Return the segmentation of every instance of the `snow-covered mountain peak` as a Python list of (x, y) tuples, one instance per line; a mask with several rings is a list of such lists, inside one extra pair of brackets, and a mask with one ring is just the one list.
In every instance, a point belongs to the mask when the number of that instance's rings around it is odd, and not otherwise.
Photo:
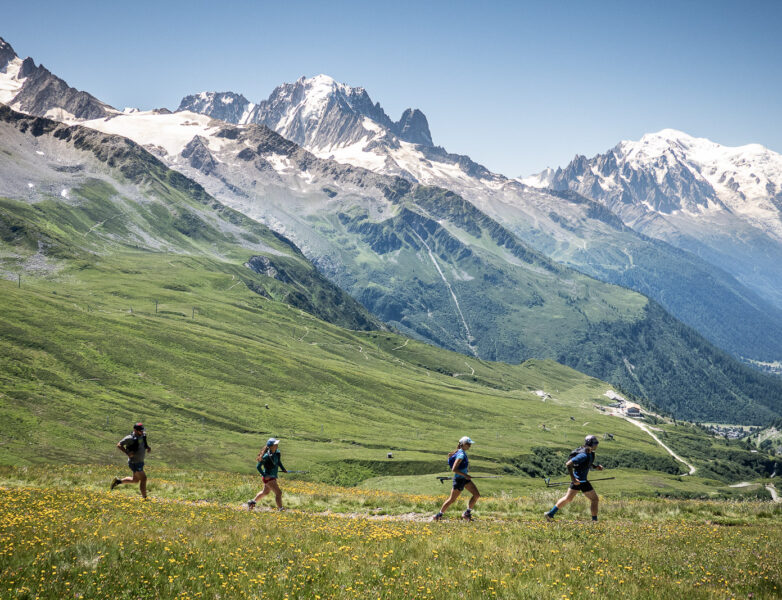
[(526, 186), (537, 188), (545, 188), (550, 187), (553, 180), (556, 175), (557, 171), (549, 167), (548, 167), (539, 173), (526, 177), (519, 177), (515, 179)]
[(658, 132), (645, 134), (639, 141), (622, 141), (616, 146), (617, 154), (631, 161), (635, 160), (642, 164), (646, 161), (654, 161), (667, 153), (672, 154), (690, 164), (719, 169), (725, 169), (741, 165), (758, 164), (758, 160), (773, 163), (779, 159), (780, 155), (757, 143), (753, 143), (735, 147), (725, 146), (705, 138), (695, 137), (674, 129), (664, 129)]
[(320, 98), (338, 92), (348, 95), (355, 91), (359, 93), (364, 92), (364, 88), (358, 87), (355, 88), (343, 83), (338, 82), (330, 76), (325, 74), (320, 74), (310, 78), (302, 76), (296, 83), (305, 87), (308, 91), (312, 99)]
[(695, 138), (683, 132), (673, 129), (664, 129), (658, 132), (644, 134), (639, 141), (624, 140), (617, 145), (614, 150), (616, 155), (634, 164), (645, 164), (656, 161), (666, 154), (672, 157), (676, 157), (691, 150), (694, 146), (712, 143), (708, 140)]
[(671, 128), (666, 128), (657, 132), (647, 133), (643, 135), (640, 141), (643, 143), (652, 143), (656, 140), (663, 140), (669, 142), (688, 142), (695, 139), (694, 137), (682, 131)]
[(390, 148), (398, 148), (403, 141), (414, 145), (434, 146), (426, 117), (420, 110), (407, 108), (397, 123), (391, 120), (379, 103), (373, 102), (365, 88), (349, 86), (324, 73), (310, 77), (303, 76), (291, 83), (284, 83), (273, 90), (267, 99), (256, 104), (248, 102), (243, 96), (230, 92), (204, 92), (184, 97), (177, 111), (193, 111), (236, 124), (262, 123), (290, 140), (323, 157), (333, 156), (341, 150), (347, 150), (348, 154), (366, 158), (373, 164), (385, 161), (383, 154)]
[(664, 129), (658, 132), (646, 134), (637, 141), (623, 141), (607, 152), (590, 158), (578, 156), (566, 167), (553, 173), (546, 172), (520, 180), (529, 185), (573, 190), (604, 203), (631, 224), (651, 213), (670, 215), (681, 212), (694, 217), (728, 212), (778, 239), (782, 239), (782, 156), (756, 143), (735, 147), (725, 146), (705, 138), (695, 137), (674, 129)]
[[(332, 77), (321, 74), (308, 79), (302, 76), (295, 84), (294, 93), (289, 97), (292, 105), (292, 110), (301, 110), (300, 117), (307, 119), (315, 119), (320, 117), (327, 109), (329, 101), (340, 95), (346, 101), (354, 90), (348, 86), (337, 82)], [(364, 90), (360, 88), (356, 92), (363, 92)], [(268, 99), (272, 101), (274, 94)], [(298, 86), (302, 88), (300, 92)]]
[(230, 92), (210, 92), (205, 91), (184, 97), (180, 103), (177, 112), (190, 111), (208, 115), (216, 119), (234, 123), (241, 123), (246, 121), (249, 113), (255, 105), (250, 103), (243, 95)]

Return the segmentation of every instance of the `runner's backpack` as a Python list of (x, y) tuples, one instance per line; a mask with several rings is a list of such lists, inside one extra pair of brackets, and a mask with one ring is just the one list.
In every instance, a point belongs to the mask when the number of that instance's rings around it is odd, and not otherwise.
[(578, 454), (585, 453), (586, 453), (586, 450), (584, 446), (580, 446), (582, 447), (577, 448), (570, 452), (568, 458), (569, 460), (575, 458)]
[(145, 450), (150, 450), (149, 444), (148, 446), (147, 441), (147, 436), (143, 435), (142, 437), (136, 437), (131, 443), (126, 446), (127, 450), (134, 453), (138, 451), (140, 443), (142, 439)]
[(449, 469), (452, 469), (455, 462), (457, 460), (456, 455), (458, 451), (459, 450), (457, 450), (450, 453), (449, 452), (448, 458), (447, 460)]

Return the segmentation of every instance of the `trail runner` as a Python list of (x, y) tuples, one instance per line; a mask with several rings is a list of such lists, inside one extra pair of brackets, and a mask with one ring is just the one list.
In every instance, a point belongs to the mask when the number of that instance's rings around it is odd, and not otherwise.
[(139, 484), (140, 492), (143, 499), (147, 499), (146, 487), (147, 477), (144, 471), (144, 462), (146, 453), (152, 451), (147, 442), (147, 437), (143, 424), (139, 422), (133, 426), (133, 432), (125, 437), (117, 443), (117, 448), (127, 455), (128, 459), (128, 466), (133, 474), (132, 477), (119, 478), (115, 477), (110, 486), (111, 491), (117, 486), (123, 484)]
[(288, 472), (283, 465), (281, 461), (281, 455), (278, 449), (280, 439), (270, 438), (256, 459), (257, 463), (256, 467), (263, 479), (264, 487), (253, 499), (247, 502), (248, 509), (252, 511), (259, 500), (271, 492), (274, 492), (277, 509), (280, 511), (284, 510), (282, 503), (282, 492), (278, 484), (277, 478), (279, 468), (285, 473)]
[(595, 452), (599, 442), (595, 435), (588, 435), (585, 439), (584, 446), (574, 451), (575, 455), (567, 461), (566, 465), (572, 481), (567, 492), (548, 512), (544, 513), (547, 520), (552, 521), (558, 510), (572, 501), (580, 491), (590, 500), (590, 508), (593, 522), (598, 520), (598, 496), (588, 479), (588, 475), (590, 468), (597, 470), (603, 470), (602, 464), (594, 465)]
[(462, 515), (463, 519), (470, 521), (473, 519), (472, 510), (480, 496), (479, 492), (468, 473), (469, 460), (466, 451), (469, 450), (474, 441), (466, 436), (460, 439), (456, 450), (450, 453), (448, 459), (452, 472), (454, 473), (452, 490), (449, 497), (443, 504), (438, 513), (434, 515), (433, 520), (438, 521), (443, 518), (444, 513), (451, 504), (456, 501), (464, 489), (467, 489), (472, 495), (467, 508)]

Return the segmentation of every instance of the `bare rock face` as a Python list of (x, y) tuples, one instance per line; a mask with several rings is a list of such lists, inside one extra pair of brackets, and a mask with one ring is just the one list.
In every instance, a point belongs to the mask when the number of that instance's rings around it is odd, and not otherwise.
[(206, 175), (212, 174), (215, 170), (217, 166), (217, 162), (209, 150), (206, 141), (200, 136), (195, 136), (181, 152), (181, 156), (189, 160), (190, 166), (200, 171)]
[(14, 99), (14, 105), (26, 113), (41, 116), (46, 115), (48, 111), (59, 108), (79, 119), (89, 120), (106, 116), (110, 113), (110, 107), (89, 94), (71, 87), (63, 80), (54, 75), (41, 64), (28, 75), (22, 88)]
[(434, 146), (426, 117), (420, 110), (407, 108), (400, 119), (395, 125), (395, 131), (400, 139), (413, 143), (429, 146)]
[(10, 44), (1, 38), (0, 39), (0, 70), (5, 69), (8, 63), (12, 60), (17, 56)]
[(285, 282), (288, 282), (288, 278), (277, 270), (268, 257), (264, 256), (253, 256), (245, 266), (246, 266), (255, 272), (262, 275)]
[[(103, 117), (115, 112), (111, 107), (89, 94), (71, 87), (63, 80), (53, 74), (42, 65), (36, 66), (32, 58), (28, 57), (22, 63), (16, 78), (24, 81), (20, 90), (9, 102), (14, 108), (28, 114), (45, 117), (51, 110), (60, 109), (76, 118), (88, 120)], [(17, 58), (15, 51), (6, 41), (0, 38), (0, 70), (5, 69), (9, 62)]]

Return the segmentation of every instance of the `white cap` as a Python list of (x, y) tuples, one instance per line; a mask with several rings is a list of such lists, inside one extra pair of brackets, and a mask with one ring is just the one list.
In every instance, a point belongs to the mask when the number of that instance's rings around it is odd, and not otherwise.
[(276, 444), (279, 444), (280, 440), (275, 438), (271, 438), (267, 441), (266, 446), (269, 447), (270, 447)]
[(467, 444), (472, 444), (474, 443), (472, 439), (470, 437), (466, 436), (465, 436), (461, 438), (460, 437), (459, 444), (469, 443)]

